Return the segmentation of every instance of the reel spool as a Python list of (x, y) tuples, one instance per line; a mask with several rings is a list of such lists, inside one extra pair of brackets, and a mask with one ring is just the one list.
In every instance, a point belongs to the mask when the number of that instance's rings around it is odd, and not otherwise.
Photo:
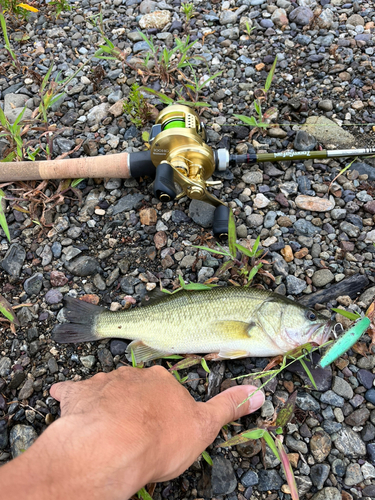
[[(156, 168), (156, 174), (154, 184), (154, 194), (161, 201), (166, 202), (186, 196), (192, 199), (200, 200), (216, 207), (213, 226), (215, 235), (223, 238), (227, 236), (228, 227), (229, 211), (227, 206), (207, 190), (207, 186), (215, 186), (221, 182), (208, 181), (217, 167), (213, 151), (206, 143), (206, 134), (204, 126), (195, 111), (186, 106), (180, 105), (173, 105), (168, 107), (160, 113), (150, 135), (151, 151), (151, 159)], [(177, 194), (175, 183), (180, 186), (181, 192)]]

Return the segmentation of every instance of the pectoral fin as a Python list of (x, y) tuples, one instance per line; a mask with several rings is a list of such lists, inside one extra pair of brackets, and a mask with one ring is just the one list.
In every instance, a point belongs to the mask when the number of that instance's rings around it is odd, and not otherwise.
[(240, 350), (232, 350), (229, 348), (221, 348), (218, 354), (219, 358), (224, 359), (234, 359), (246, 357), (250, 354), (246, 351)]
[(238, 339), (249, 338), (251, 330), (257, 325), (253, 322), (249, 323), (233, 320), (228, 320), (226, 321), (219, 321), (215, 323), (214, 327), (215, 331), (225, 339), (229, 339), (234, 340)]
[(158, 350), (149, 346), (145, 344), (139, 340), (135, 340), (129, 344), (126, 351), (126, 356), (129, 362), (132, 360), (131, 353), (132, 350), (137, 364), (139, 363), (146, 362), (163, 357), (168, 355), (169, 353)]

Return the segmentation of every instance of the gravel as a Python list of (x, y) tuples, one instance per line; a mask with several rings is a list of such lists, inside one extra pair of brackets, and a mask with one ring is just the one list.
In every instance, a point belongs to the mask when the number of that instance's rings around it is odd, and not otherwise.
[[(126, 363), (125, 352), (128, 342), (118, 339), (89, 344), (57, 345), (49, 339), (54, 324), (64, 320), (62, 309), (64, 295), (82, 297), (116, 311), (140, 302), (144, 295), (160, 283), (171, 290), (179, 274), (187, 281), (201, 282), (214, 276), (222, 261), (218, 256), (194, 249), (194, 245), (211, 246), (212, 206), (185, 197), (163, 205), (155, 200), (150, 179), (84, 179), (78, 186), (82, 201), (71, 191), (57, 203), (45, 202), (46, 229), (33, 223), (30, 214), (4, 207), (12, 239), (11, 245), (0, 231), (0, 270), (1, 294), (13, 305), (29, 305), (16, 310), (21, 324), (16, 336), (8, 329), (2, 339), (0, 358), (0, 465), (28, 447), (59, 414), (58, 403), (48, 396), (49, 387), (57, 381), (86, 379), (99, 371), (111, 371)], [(200, 94), (212, 107), (199, 110), (212, 148), (229, 146), (235, 154), (271, 151), (366, 147), (372, 144), (375, 115), (374, 5), (363, 0), (353, 2), (301, 0), (248, 0), (194, 3), (196, 13), (186, 28), (179, 0), (156, 1), (108, 0), (102, 10), (108, 37), (126, 54), (127, 62), (144, 57), (146, 45), (136, 30), (140, 29), (160, 47), (173, 47), (174, 37), (190, 34), (199, 78), (210, 76), (202, 57), (206, 57), (211, 73), (223, 71)], [(212, 178), (221, 183), (211, 189), (234, 210), (239, 243), (251, 246), (259, 234), (262, 248), (268, 251), (263, 269), (276, 278), (256, 278), (256, 282), (330, 316), (333, 306), (364, 312), (375, 298), (374, 262), (375, 244), (374, 159), (358, 159), (341, 175), (349, 160), (312, 160), (237, 166)], [(298, 391), (296, 416), (284, 433), (284, 442), (291, 457), (301, 500), (345, 500), (375, 497), (375, 426), (374, 349), (365, 356), (352, 349), (326, 370), (314, 368), (320, 356), (307, 363), (318, 386), (315, 390), (300, 363), (294, 363), (266, 387), (267, 404), (262, 413), (243, 419), (241, 428), (229, 426), (230, 434), (258, 425), (257, 418), (268, 419), (294, 389)], [(133, 83), (143, 84), (138, 72), (116, 61), (92, 61), (70, 82), (65, 94), (48, 113), (48, 120), (62, 132), (53, 139), (53, 157), (68, 153), (82, 140), (84, 145), (69, 156), (102, 155), (145, 149), (141, 134), (150, 124), (138, 130), (122, 110)], [(100, 36), (87, 19), (99, 12), (97, 0), (84, 0), (73, 11), (62, 13), (58, 20), (43, 14), (32, 15), (23, 28), (30, 38), (20, 45), (10, 37), (17, 53), (29, 54), (22, 59), (26, 73), (7, 71), (0, 76), (0, 104), (11, 122), (25, 105), (28, 117), (39, 104), (37, 74), (43, 79), (52, 61), (65, 79), (96, 51)], [(263, 462), (260, 440), (232, 448), (220, 448), (221, 436), (208, 451), (214, 462), (212, 469), (200, 460), (178, 479), (156, 486), (155, 500), (163, 498), (289, 499), (280, 465), (268, 448)], [(204, 370), (190, 368), (187, 388), (200, 402), (218, 393), (236, 376), (264, 369), (268, 360), (250, 358), (228, 362), (211, 363), (207, 388)], [(253, 115), (254, 92), (263, 87), (276, 53), (279, 60), (268, 96), (274, 127), (249, 137), (250, 127), (238, 123), (233, 114)], [(146, 84), (170, 93), (158, 78), (151, 78)], [(18, 196), (15, 185), (2, 186), (8, 198)], [(103, 80), (94, 78), (93, 67), (103, 67)], [(49, 183), (44, 193), (54, 195), (57, 183)], [(219, 284), (226, 285), (231, 276), (225, 272)], [(149, 101), (160, 110), (164, 107), (154, 98)], [(24, 208), (32, 208), (27, 198), (20, 202)], [(0, 48), (0, 65), (8, 60)], [(27, 139), (38, 141), (38, 136), (30, 131)], [(7, 144), (1, 139), (0, 152), (4, 153)], [(245, 22), (254, 29), (248, 37)], [(370, 337), (360, 339), (370, 347)]]

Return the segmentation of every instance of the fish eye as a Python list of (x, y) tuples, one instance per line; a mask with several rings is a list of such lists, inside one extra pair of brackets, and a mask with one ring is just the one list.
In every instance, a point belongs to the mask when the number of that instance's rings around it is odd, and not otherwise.
[(309, 310), (307, 311), (306, 312), (306, 316), (308, 320), (312, 321), (316, 320), (316, 315), (313, 311)]

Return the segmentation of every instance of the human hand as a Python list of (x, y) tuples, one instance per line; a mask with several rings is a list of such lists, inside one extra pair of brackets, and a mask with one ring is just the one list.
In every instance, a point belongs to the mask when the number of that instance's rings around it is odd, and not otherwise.
[(159, 366), (144, 369), (124, 367), (106, 374), (100, 373), (82, 382), (64, 382), (53, 385), (50, 390), (51, 395), (61, 403), (61, 417), (47, 429), (31, 448), (20, 457), (26, 459), (34, 448), (38, 453), (50, 450), (48, 461), (49, 483), (53, 486), (45, 496), (39, 493), (35, 498), (42, 500), (52, 497), (56, 500), (65, 499), (71, 496), (76, 500), (124, 500), (132, 495), (147, 483), (163, 481), (176, 477), (189, 467), (200, 454), (216, 437), (222, 426), (258, 409), (264, 403), (264, 395), (260, 390), (244, 405), (237, 407), (256, 388), (246, 385), (230, 388), (205, 403), (196, 402), (185, 388), (165, 369)]

